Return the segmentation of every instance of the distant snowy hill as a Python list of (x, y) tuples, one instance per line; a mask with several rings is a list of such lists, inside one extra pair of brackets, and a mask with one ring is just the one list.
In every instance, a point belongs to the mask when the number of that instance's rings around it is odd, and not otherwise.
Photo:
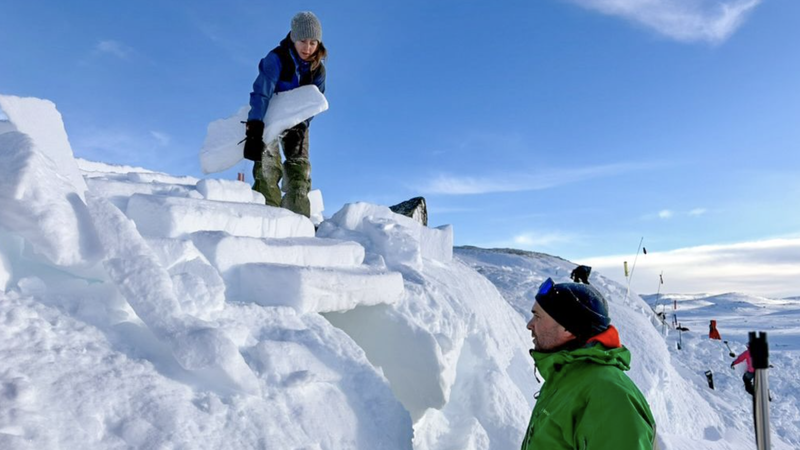
[[(10, 120), (0, 126), (0, 449), (64, 448), (351, 449), (518, 449), (539, 387), (529, 354), (530, 334), (525, 328), (534, 291), (547, 276), (565, 282), (575, 264), (553, 256), (512, 250), (454, 249), (452, 227), (430, 228), (377, 204), (350, 203), (321, 223), (316, 233), (312, 221), (282, 209), (264, 206), (246, 184), (230, 180), (198, 179), (75, 159), (53, 103), (0, 95), (0, 106)], [(645, 300), (597, 273), (590, 280), (609, 299), (612, 317), (634, 357), (630, 374), (646, 395), (657, 420), (661, 445), (666, 449), (752, 449), (752, 435), (747, 402), (722, 344), (702, 337), (709, 314), (721, 321), (720, 330), (738, 351), (743, 347), (745, 329), (773, 324), (776, 336), (774, 388), (775, 448), (797, 448), (800, 444), (797, 404), (797, 301), (732, 297), (680, 298), (677, 315), (692, 330), (681, 335), (683, 350), (676, 350), (677, 334), (669, 328), (664, 336), (650, 297)], [(717, 375), (717, 391), (709, 391), (702, 373), (711, 368)]]
[[(665, 294), (640, 297), (632, 293), (629, 300), (624, 301), (625, 288), (593, 271), (590, 281), (610, 302), (612, 321), (620, 330), (622, 342), (631, 350), (633, 357), (630, 375), (644, 392), (656, 417), (664, 448), (719, 449), (750, 449), (755, 447), (750, 399), (742, 387), (743, 366), (731, 371), (729, 351), (723, 342), (708, 339), (709, 320), (716, 319), (723, 338), (737, 354), (745, 350), (749, 331), (767, 331), (770, 343), (770, 361), (774, 367), (770, 372), (771, 391), (774, 398), (771, 409), (773, 448), (800, 448), (800, 381), (797, 374), (800, 369), (800, 300), (762, 298), (733, 293), (717, 295), (697, 295)], [(455, 255), (492, 281), (512, 306), (528, 320), (530, 316), (531, 299), (539, 285), (547, 276), (565, 283), (575, 264), (550, 255), (511, 249), (481, 249), (474, 247), (456, 247)], [(704, 373), (707, 369), (714, 373), (715, 390), (709, 389)], [(689, 331), (678, 333), (671, 325), (674, 317)], [(663, 324), (652, 314), (653, 310), (666, 313), (667, 325)], [(651, 333), (653, 328), (667, 335)]]

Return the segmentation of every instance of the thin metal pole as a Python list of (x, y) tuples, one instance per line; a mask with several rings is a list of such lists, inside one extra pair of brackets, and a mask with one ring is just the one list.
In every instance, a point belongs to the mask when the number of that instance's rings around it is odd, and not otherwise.
[(768, 351), (767, 333), (761, 331), (757, 336), (756, 332), (750, 332), (749, 337), (750, 349), (753, 366), (755, 370), (754, 411), (754, 420), (757, 450), (768, 450), (772, 447), (770, 443), (769, 410)]
[(627, 301), (630, 289), (630, 286), (635, 268), (636, 262), (637, 261), (639, 252), (641, 249), (643, 241), (643, 236), (640, 240), (639, 248), (637, 250), (633, 265), (631, 269), (630, 275), (628, 278), (625, 300)]

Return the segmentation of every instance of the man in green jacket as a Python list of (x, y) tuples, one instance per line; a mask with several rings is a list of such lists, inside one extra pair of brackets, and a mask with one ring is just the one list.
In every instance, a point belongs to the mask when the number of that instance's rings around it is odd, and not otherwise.
[(643, 450), (656, 448), (656, 425), (646, 400), (634, 383), (623, 373), (630, 368), (630, 351), (621, 345), (616, 328), (611, 325), (606, 301), (596, 289), (589, 285), (574, 283), (555, 284), (549, 277), (541, 286), (535, 298), (533, 317), (526, 327), (533, 333), (534, 349), (530, 351), (537, 368), (545, 380), (536, 402), (521, 450), (558, 450), (562, 449), (599, 450)]

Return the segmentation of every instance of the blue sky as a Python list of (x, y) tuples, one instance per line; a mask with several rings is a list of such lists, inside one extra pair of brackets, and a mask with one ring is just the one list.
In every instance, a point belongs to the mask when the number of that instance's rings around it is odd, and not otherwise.
[[(453, 223), (457, 244), (522, 248), (550, 253), (574, 260), (634, 255), (641, 236), (650, 252), (666, 252), (706, 245), (726, 245), (774, 239), (800, 239), (800, 53), (799, 2), (790, 0), (661, 1), (609, 0), (336, 2), (157, 2), (31, 1), (5, 3), (0, 11), (0, 93), (51, 99), (61, 111), (76, 157), (132, 165), (182, 175), (202, 176), (197, 156), (209, 122), (230, 115), (247, 102), (258, 61), (286, 35), (293, 13), (312, 9), (321, 19), (329, 52), (327, 85), (330, 110), (316, 119), (310, 132), (314, 187), (322, 189), (328, 215), (354, 200), (390, 205), (420, 194), (428, 199), (431, 224)], [(235, 168), (249, 173), (250, 167), (243, 163)], [(235, 171), (215, 176), (235, 178)]]

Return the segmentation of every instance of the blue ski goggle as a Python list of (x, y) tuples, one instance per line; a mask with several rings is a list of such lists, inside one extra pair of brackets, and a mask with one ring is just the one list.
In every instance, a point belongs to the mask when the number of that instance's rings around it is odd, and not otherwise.
[(544, 298), (553, 296), (557, 296), (563, 293), (565, 293), (573, 300), (577, 303), (581, 303), (579, 299), (568, 289), (562, 289), (560, 290), (555, 287), (556, 283), (551, 278), (547, 278), (540, 286), (536, 296), (536, 298)]
[(538, 292), (537, 291), (537, 296), (545, 296), (549, 294), (550, 292), (554, 290), (555, 282), (551, 279), (553, 278), (547, 278), (540, 286)]

